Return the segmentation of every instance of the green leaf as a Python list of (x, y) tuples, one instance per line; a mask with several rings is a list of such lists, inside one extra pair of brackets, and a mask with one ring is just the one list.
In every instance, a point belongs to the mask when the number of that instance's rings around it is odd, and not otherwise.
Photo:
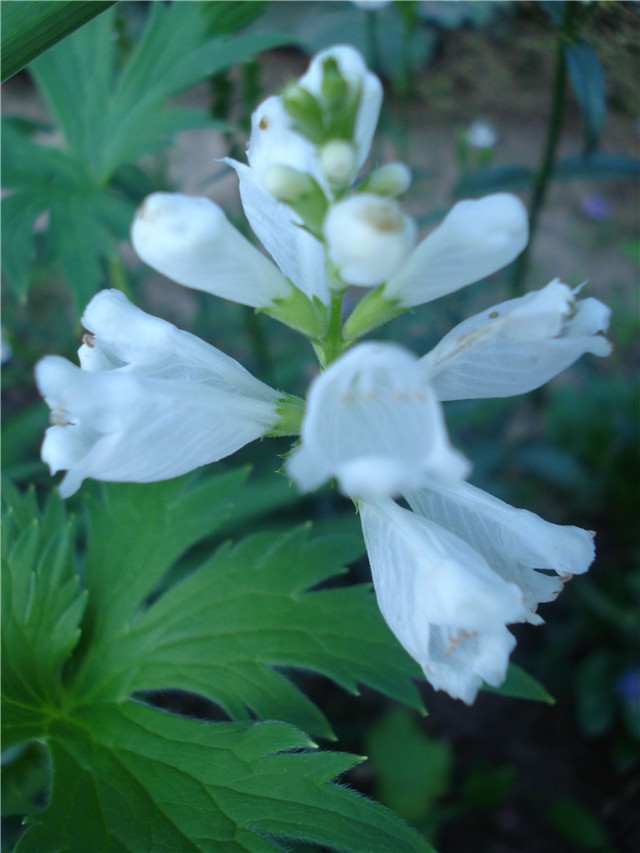
[(36, 809), (49, 781), (47, 752), (41, 743), (31, 742), (5, 750), (2, 755), (2, 817), (23, 815)]
[(19, 501), (11, 490), (8, 495), (11, 502), (5, 517), (2, 580), (2, 650), (3, 744), (5, 748), (41, 734), (47, 720), (56, 713), (63, 701), (62, 673), (64, 665), (79, 639), (81, 618), (86, 605), (86, 594), (82, 590), (74, 567), (71, 528), (58, 497), (52, 496), (43, 513), (38, 513), (32, 496)]
[(402, 708), (396, 708), (377, 721), (370, 731), (367, 747), (377, 779), (376, 794), (379, 800), (407, 819), (415, 822), (426, 818), (437, 800), (447, 795), (450, 791), (453, 760), (452, 750), (446, 740), (433, 738), (420, 729), (414, 715)]
[(510, 664), (508, 669), (506, 681), (499, 687), (492, 687), (485, 684), (483, 690), (501, 695), (506, 696), (544, 702), (548, 704), (555, 704), (555, 700), (539, 682), (515, 664)]
[[(301, 528), (287, 535), (265, 534), (247, 538), (234, 547), (223, 546), (195, 572), (165, 592), (132, 622), (123, 624), (118, 640), (111, 629), (104, 642), (95, 643), (81, 670), (74, 688), (78, 694), (95, 699), (121, 698), (133, 692), (173, 687), (200, 694), (216, 702), (234, 719), (247, 719), (250, 711), (262, 718), (282, 718), (322, 736), (333, 736), (329, 724), (316, 706), (276, 668), (291, 667), (319, 672), (355, 693), (358, 680), (418, 709), (422, 706), (411, 676), (418, 675), (417, 668), (394, 641), (379, 613), (368, 585), (308, 591), (340, 571), (364, 550), (360, 537), (338, 536), (311, 539), (309, 528)], [(122, 612), (122, 604), (112, 598), (109, 612)]]
[(509, 165), (488, 167), (464, 176), (453, 190), (454, 199), (479, 196), (487, 193), (508, 190), (516, 190), (526, 188), (534, 183), (535, 177), (535, 171), (523, 165)]
[(559, 161), (554, 172), (554, 177), (558, 180), (602, 179), (607, 180), (619, 178), (629, 178), (637, 180), (640, 176), (640, 159), (638, 158), (601, 152), (597, 152), (588, 156), (573, 155)]
[[(123, 68), (119, 68), (114, 26), (116, 9), (107, 10), (32, 62), (29, 68), (63, 135), (65, 148), (34, 143), (19, 120), (9, 120), (4, 129), (3, 184), (14, 192), (4, 203), (3, 229), (5, 252), (2, 266), (13, 289), (19, 297), (25, 299), (36, 258), (34, 224), (42, 212), (48, 214), (48, 223), (43, 229), (44, 256), (59, 267), (73, 291), (78, 312), (104, 282), (106, 267), (116, 255), (118, 242), (126, 238), (134, 211), (144, 194), (139, 182), (125, 184), (126, 198), (115, 187), (115, 178), (141, 156), (167, 146), (179, 131), (229, 126), (210, 118), (204, 110), (165, 107), (168, 99), (235, 63), (245, 61), (259, 51), (287, 42), (287, 36), (254, 34), (235, 37), (210, 35), (202, 3), (149, 3), (147, 26)], [(4, 6), (51, 6), (47, 3), (36, 4), (11, 3)], [(53, 4), (62, 8), (70, 4), (62, 2)], [(74, 3), (79, 7), (97, 4)]]
[(605, 828), (601, 821), (587, 808), (576, 800), (565, 798), (553, 803), (548, 812), (547, 823), (555, 829), (562, 837), (583, 849), (605, 851), (610, 849), (610, 842)]
[(71, 0), (52, 0), (36, 3), (26, 0), (19, 2), (14, 1), (1, 3), (1, 30), (2, 82), (14, 75), (40, 54), (113, 4), (116, 0), (93, 0), (93, 2), (75, 2)]
[(564, 56), (571, 84), (584, 120), (585, 132), (585, 152), (590, 153), (596, 149), (603, 130), (606, 118), (606, 98), (604, 77), (601, 64), (593, 48), (586, 42), (582, 40), (564, 42), (563, 46)]
[(125, 851), (253, 851), (262, 852), (283, 850), (279, 840), (302, 840), (345, 851), (380, 850), (409, 851), (430, 850), (417, 833), (378, 805), (330, 781), (361, 760), (345, 754), (308, 752), (315, 745), (302, 733), (283, 723), (237, 724), (211, 724), (177, 717), (132, 701), (124, 703), (88, 706), (51, 725), (49, 740), (53, 766), (53, 791), (48, 809), (29, 818), (29, 827), (17, 846), (16, 853), (44, 853), (98, 850)]
[[(361, 543), (349, 537), (311, 541), (305, 529), (284, 537), (262, 535), (221, 550), (190, 576), (165, 591), (157, 583), (175, 558), (220, 527), (231, 495), (241, 487), (246, 472), (233, 472), (201, 480), (194, 476), (147, 487), (106, 487), (89, 509), (84, 593), (74, 567), (71, 528), (60, 500), (54, 495), (40, 513), (32, 491), (22, 496), (9, 484), (3, 492), (8, 508), (4, 527), (3, 672), (5, 744), (36, 738), (47, 744), (52, 764), (52, 794), (46, 810), (34, 813), (16, 851), (79, 853), (86, 850), (281, 850), (280, 840), (292, 839), (344, 851), (383, 849), (418, 851), (430, 848), (391, 812), (330, 781), (362, 760), (335, 752), (314, 754), (308, 736), (284, 723), (208, 723), (177, 717), (118, 693), (118, 674), (129, 669), (129, 691), (156, 669), (160, 686), (176, 687), (183, 659), (189, 677), (209, 679), (206, 668), (229, 643), (228, 672), (219, 672), (233, 703), (242, 709), (245, 693), (243, 659), (257, 661), (255, 677), (271, 706), (294, 718), (300, 707), (313, 719), (312, 704), (270, 667), (273, 657), (326, 672), (349, 687), (369, 667), (372, 681), (403, 677), (406, 658), (389, 634), (380, 633), (381, 621), (371, 595), (362, 588), (306, 591), (334, 573), (338, 565), (361, 551)], [(82, 686), (91, 681), (91, 671), (108, 679), (99, 701)], [(361, 663), (351, 647), (365, 632), (371, 661)], [(247, 652), (240, 654), (236, 684), (233, 655), (239, 650), (232, 624), (237, 620)], [(272, 610), (284, 640), (277, 641), (274, 618), (257, 610)], [(91, 601), (78, 638), (87, 592)], [(340, 637), (347, 616), (354, 624)], [(203, 696), (217, 687), (203, 684)], [(398, 672), (388, 663), (396, 655)]]

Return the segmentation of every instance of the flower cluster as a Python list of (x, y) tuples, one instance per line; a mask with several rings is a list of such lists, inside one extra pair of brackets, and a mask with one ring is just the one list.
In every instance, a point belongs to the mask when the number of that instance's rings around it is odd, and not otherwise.
[[(507, 626), (517, 622), (541, 623), (537, 605), (555, 599), (569, 576), (586, 571), (594, 557), (593, 535), (576, 527), (552, 525), (528, 511), (511, 507), (466, 482), (472, 466), (449, 441), (441, 403), (448, 400), (510, 396), (538, 388), (585, 353), (608, 355), (608, 308), (557, 280), (530, 294), (494, 306), (454, 327), (433, 350), (420, 357), (393, 343), (357, 342), (360, 337), (403, 312), (482, 279), (510, 263), (526, 245), (529, 227), (522, 203), (513, 195), (497, 194), (457, 203), (441, 224), (419, 242), (415, 222), (403, 212), (399, 201), (412, 180), (405, 164), (389, 163), (359, 178), (370, 149), (382, 101), (382, 86), (355, 49), (342, 45), (316, 55), (301, 79), (259, 106), (253, 117), (247, 164), (226, 160), (237, 173), (245, 216), (273, 262), (241, 235), (212, 200), (158, 192), (145, 200), (132, 226), (133, 247), (146, 263), (178, 283), (264, 311), (310, 339), (323, 369), (310, 386), (306, 404), (262, 383), (231, 358), (197, 338), (139, 310), (117, 291), (102, 291), (89, 304), (82, 319), (86, 332), (78, 366), (52, 355), (37, 364), (36, 380), (53, 413), (41, 453), (53, 472), (66, 470), (60, 493), (70, 496), (86, 477), (110, 481), (148, 482), (172, 477), (224, 457), (262, 435), (301, 435), (286, 462), (286, 472), (302, 491), (314, 490), (331, 478), (357, 504), (380, 609), (388, 625), (434, 686), (470, 704), (483, 684), (501, 685), (515, 641)], [(366, 289), (348, 318), (341, 316), (347, 287)]]

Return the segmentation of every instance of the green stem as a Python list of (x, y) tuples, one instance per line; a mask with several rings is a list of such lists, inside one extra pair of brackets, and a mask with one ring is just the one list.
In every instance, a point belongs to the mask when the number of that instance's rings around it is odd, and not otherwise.
[(572, 37), (573, 27), (572, 27), (575, 3), (566, 1), (564, 20), (561, 28), (557, 33), (557, 46), (556, 63), (552, 94), (551, 113), (546, 141), (540, 166), (538, 170), (529, 211), (529, 221), (530, 235), (528, 244), (514, 265), (511, 282), (511, 290), (514, 295), (523, 294), (526, 275), (529, 267), (531, 253), (538, 227), (540, 215), (546, 199), (550, 183), (554, 174), (558, 143), (563, 123), (566, 99), (566, 66), (564, 50), (565, 40)]
[(107, 266), (109, 281), (112, 287), (121, 291), (131, 300), (132, 296), (122, 262), (116, 250), (107, 258)]
[(332, 291), (329, 313), (329, 319), (326, 333), (324, 338), (313, 341), (313, 346), (322, 368), (326, 368), (333, 361), (340, 356), (345, 347), (345, 341), (342, 332), (342, 306), (345, 290)]

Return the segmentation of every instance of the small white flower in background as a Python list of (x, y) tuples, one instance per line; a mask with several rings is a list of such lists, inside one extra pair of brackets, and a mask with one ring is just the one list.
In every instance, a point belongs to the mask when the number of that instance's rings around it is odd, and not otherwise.
[(301, 444), (289, 457), (286, 467), (288, 473), (302, 490), (311, 491), (331, 477), (336, 478), (342, 492), (349, 496), (371, 498), (399, 495), (405, 491), (418, 488), (433, 479), (448, 482), (463, 478), (470, 470), (463, 456), (450, 446), (441, 409), (414, 354), (396, 345), (383, 343), (364, 343), (355, 346), (318, 376), (310, 386), (301, 432)]
[(251, 375), (239, 363), (198, 338), (136, 308), (119, 291), (102, 291), (90, 302), (81, 321), (90, 332), (79, 352), (81, 368), (58, 356), (46, 356), (36, 366), (36, 382), (52, 411), (53, 425), (47, 430), (41, 454), (53, 473), (67, 471), (59, 490), (64, 498), (74, 493), (86, 477), (113, 482), (151, 482), (173, 477), (225, 457), (268, 432), (278, 422), (277, 405), (280, 394)]
[(470, 147), (478, 149), (489, 149), (494, 147), (499, 139), (496, 127), (488, 120), (477, 119), (470, 123), (465, 132), (465, 140)]
[(521, 590), (514, 584), (506, 582), (493, 572), (481, 555), (456, 536), (441, 527), (388, 500), (359, 502), (360, 516), (379, 607), (387, 623), (406, 650), (419, 664), (432, 685), (470, 704), (484, 681), (496, 687), (503, 682), (515, 640), (505, 625), (521, 620), (525, 614)]
[(437, 346), (421, 360), (439, 400), (449, 400), (511, 396), (527, 392), (539, 387), (575, 362), (584, 352), (606, 357), (611, 351), (611, 343), (600, 333), (607, 332), (611, 310), (595, 298), (576, 299), (579, 288), (573, 290), (557, 279), (541, 290), (501, 303), (462, 322), (444, 337)]
[(323, 229), (330, 258), (337, 265), (342, 279), (348, 284), (371, 286), (383, 283), (397, 270), (411, 251), (415, 242), (416, 226), (412, 219), (405, 215), (394, 200), (367, 193), (361, 193), (333, 205), (325, 219)]

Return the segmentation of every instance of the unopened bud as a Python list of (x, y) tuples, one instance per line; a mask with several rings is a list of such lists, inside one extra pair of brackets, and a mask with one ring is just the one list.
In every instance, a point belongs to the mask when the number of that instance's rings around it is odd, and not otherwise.
[(278, 200), (287, 203), (299, 216), (306, 228), (321, 241), (322, 237), (321, 227), (327, 208), (327, 199), (322, 189), (316, 180), (310, 175), (287, 166), (278, 165), (270, 168), (266, 174), (264, 182), (265, 189)]
[(398, 204), (393, 201), (370, 194), (363, 193), (347, 199), (333, 206), (325, 219), (323, 229), (330, 258), (337, 266), (344, 281), (350, 284), (369, 286), (380, 284), (393, 275), (411, 251), (415, 241), (416, 231), (415, 223), (402, 212)]
[(313, 191), (316, 182), (307, 174), (290, 167), (282, 165), (277, 165), (269, 168), (264, 179), (264, 186), (267, 192), (278, 200), (289, 203), (294, 202)]
[(323, 174), (330, 185), (341, 187), (348, 186), (351, 182), (357, 169), (357, 163), (356, 152), (352, 144), (344, 140), (331, 140), (321, 150), (319, 158)]
[(376, 195), (396, 197), (403, 195), (410, 187), (412, 178), (410, 170), (405, 164), (398, 162), (393, 162), (385, 165), (374, 171), (364, 183), (361, 189), (366, 190), (367, 193), (372, 193)]

